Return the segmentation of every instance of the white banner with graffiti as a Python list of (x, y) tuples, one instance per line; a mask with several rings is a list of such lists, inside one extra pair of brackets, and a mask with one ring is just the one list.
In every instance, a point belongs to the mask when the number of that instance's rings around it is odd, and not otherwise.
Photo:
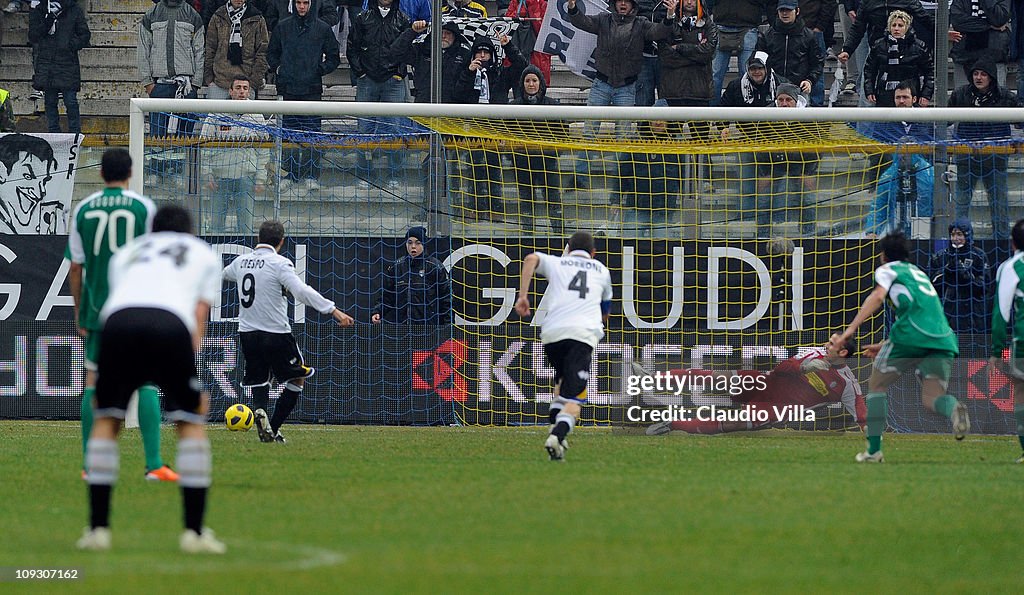
[(83, 136), (79, 134), (33, 134), (9, 133), (0, 135), (0, 234), (35, 235), (62, 235), (68, 233), (72, 195)]

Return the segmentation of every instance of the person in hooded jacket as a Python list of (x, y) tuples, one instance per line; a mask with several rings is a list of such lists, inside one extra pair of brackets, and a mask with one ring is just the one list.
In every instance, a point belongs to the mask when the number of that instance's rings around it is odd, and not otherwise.
[(80, 109), (77, 94), (81, 88), (81, 75), (79, 52), (90, 44), (91, 34), (84, 11), (75, 0), (51, 0), (47, 2), (41, 2), (33, 8), (29, 16), (29, 40), (33, 49), (33, 61), (34, 69), (32, 87), (44, 93), (44, 101), (48, 132), (61, 133), (58, 108), (58, 94), (62, 94), (67, 113), (68, 132), (81, 133)]
[[(509, 92), (519, 79), (520, 75), (527, 65), (526, 60), (507, 35), (501, 38), (502, 47), (511, 64), (504, 67), (501, 59), (497, 58), (494, 43), (488, 36), (478, 36), (472, 43), (468, 65), (459, 75), (456, 82), (455, 99), (460, 103), (509, 104)], [(470, 150), (471, 177), (474, 187), (475, 204), (463, 204), (466, 216), (500, 221), (504, 219), (503, 195), (500, 184), (501, 176), (500, 156), (493, 148), (482, 148)]]
[(425, 227), (417, 226), (407, 230), (405, 246), (407, 253), (390, 265), (385, 274), (384, 286), (380, 299), (371, 317), (373, 323), (387, 322), (394, 324), (451, 324), (451, 287), (448, 271), (440, 261), (426, 254), (424, 245), (428, 239)]
[[(525, 147), (513, 151), (513, 165), (515, 170), (519, 201), (520, 220), (524, 229), (531, 231), (535, 229), (536, 203), (546, 203), (548, 216), (553, 233), (563, 235), (564, 226), (560, 192), (560, 181), (557, 152), (549, 149), (536, 149)], [(547, 87), (541, 70), (534, 64), (523, 69), (513, 105), (558, 105), (558, 100), (547, 96)], [(521, 123), (530, 128), (523, 131), (523, 137), (540, 140), (565, 137), (567, 133), (565, 122), (554, 120), (535, 120)]]
[[(992, 238), (1003, 241), (1009, 239), (1010, 225), (1007, 191), (1007, 173), (1008, 157), (1006, 153), (976, 151), (958, 155), (955, 159), (957, 174), (955, 198), (956, 208), (956, 218), (970, 220), (970, 210), (974, 188), (979, 180), (983, 183), (988, 196), (992, 220)], [(971, 82), (956, 89), (949, 98), (948, 107), (1018, 107), (1019, 101), (1015, 94), (999, 87), (995, 63), (983, 58), (972, 67)], [(988, 141), (1008, 141), (1011, 137), (1011, 124), (1000, 122), (967, 122), (958, 122), (955, 127), (955, 135), (960, 140), (973, 143)]]
[(990, 306), (991, 270), (986, 253), (974, 245), (973, 225), (967, 220), (958, 219), (948, 226), (949, 246), (931, 256), (929, 266), (932, 283), (938, 293), (951, 328), (958, 334), (974, 334), (985, 335), (989, 333), (991, 319), (989, 313)]

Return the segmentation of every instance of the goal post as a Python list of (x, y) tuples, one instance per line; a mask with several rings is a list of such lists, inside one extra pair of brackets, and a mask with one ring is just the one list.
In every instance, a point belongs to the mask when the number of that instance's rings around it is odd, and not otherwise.
[[(308, 385), (310, 419), (390, 423), (543, 424), (553, 378), (539, 343), (543, 282), (535, 283), (530, 296), (538, 316), (523, 322), (512, 311), (521, 260), (535, 249), (559, 254), (572, 231), (591, 231), (614, 279), (616, 304), (605, 341), (595, 351), (584, 424), (619, 424), (630, 404), (657, 402), (665, 396), (627, 390), (633, 362), (659, 371), (708, 367), (771, 369), (776, 362), (822, 344), (852, 318), (873, 282), (878, 246), (867, 238), (898, 229), (915, 239), (913, 261), (929, 270), (931, 255), (942, 248), (959, 199), (971, 203), (976, 239), (994, 266), (1009, 253), (1007, 241), (990, 239), (1022, 214), (1020, 138), (1016, 132), (963, 141), (957, 130), (1024, 121), (1024, 109), (940, 108), (728, 108), (540, 106), (132, 99), (130, 139), (138, 190), (194, 203), (202, 234), (224, 252), (243, 250), (261, 218), (278, 217), (299, 240), (286, 248), (307, 280), (364, 323), (352, 337), (336, 337), (313, 315), (297, 307), (295, 319), (301, 342), (318, 360), (318, 379)], [(453, 294), (450, 326), (370, 325), (391, 261), (402, 255), (405, 230), (422, 224), (432, 237), (430, 249), (450, 274)], [(267, 189), (246, 204), (252, 213), (218, 212), (205, 173), (210, 163), (267, 171)], [(955, 390), (985, 404), (989, 427), (1008, 432), (1001, 384), (970, 384), (987, 342), (983, 333), (964, 333)], [(915, 405), (916, 387), (908, 380), (891, 424), (912, 431), (935, 431), (940, 425)], [(159, 139), (145, 134), (146, 113), (192, 114), (196, 135)], [(185, 184), (152, 184), (143, 177), (160, 151), (174, 151)], [(969, 167), (1002, 170), (1005, 214), (990, 209), (985, 177)], [(250, 127), (253, 134), (223, 139), (197, 135), (208, 114), (216, 114), (218, 128)], [(881, 313), (863, 326), (858, 339), (869, 343), (884, 336), (888, 318)], [(317, 161), (316, 182), (295, 188), (287, 162), (304, 167)], [(218, 304), (219, 342), (230, 345), (230, 319), (238, 305)], [(833, 406), (814, 428), (850, 428), (851, 418)], [(322, 117), (322, 131), (293, 130), (283, 124), (283, 117)], [(727, 395), (704, 393), (670, 396), (680, 402), (731, 404)], [(253, 113), (274, 116), (273, 123), (254, 125), (238, 116)], [(990, 308), (990, 292), (973, 302), (980, 311)], [(379, 372), (388, 378), (385, 389), (371, 382)], [(976, 186), (961, 188), (964, 176), (978, 177)], [(931, 133), (921, 136), (910, 124), (920, 124)], [(857, 373), (867, 373), (867, 361), (858, 361)]]

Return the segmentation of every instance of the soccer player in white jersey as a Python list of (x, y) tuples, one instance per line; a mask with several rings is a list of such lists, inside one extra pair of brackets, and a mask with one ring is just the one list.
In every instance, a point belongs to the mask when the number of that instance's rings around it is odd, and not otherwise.
[[(245, 366), (242, 385), (252, 389), (256, 429), (262, 442), (286, 442), (279, 429), (295, 406), (307, 378), (316, 371), (306, 365), (291, 330), (287, 310), (289, 295), (322, 313), (331, 315), (340, 326), (350, 326), (355, 321), (299, 278), (290, 260), (279, 254), (285, 239), (284, 227), (280, 222), (271, 220), (261, 224), (258, 234), (258, 243), (251, 254), (240, 256), (224, 269), (224, 278), (236, 283), (240, 302), (239, 317), (240, 342)], [(268, 418), (270, 382), (273, 377), (285, 387), (277, 402), (272, 418)]]
[(543, 301), (547, 309), (541, 328), (541, 338), (547, 358), (555, 370), (556, 396), (549, 409), (549, 421), (553, 427), (544, 445), (551, 460), (563, 460), (568, 445), (566, 439), (578, 419), (582, 404), (586, 402), (592, 352), (604, 335), (603, 323), (609, 318), (612, 296), (611, 276), (607, 268), (595, 258), (596, 250), (593, 237), (585, 232), (577, 232), (571, 237), (565, 254), (559, 257), (533, 252), (524, 259), (515, 310), (522, 317), (530, 316), (529, 288), (535, 272), (547, 278), (548, 282)]
[(201, 390), (195, 359), (205, 332), (208, 314), (221, 289), (221, 260), (206, 243), (193, 236), (191, 218), (184, 208), (172, 204), (156, 211), (151, 233), (136, 239), (117, 252), (109, 266), (110, 294), (99, 315), (103, 322), (96, 392), (95, 419), (87, 449), (86, 460), (91, 515), (90, 525), (76, 545), (83, 550), (109, 550), (111, 543), (109, 516), (112, 490), (118, 476), (119, 458), (117, 438), (131, 393), (149, 381), (163, 389), (167, 416), (176, 422), (179, 437), (176, 462), (183, 499), (185, 530), (178, 541), (183, 552), (224, 554), (226, 547), (203, 524), (208, 486), (211, 482), (211, 449), (205, 430), (210, 397)]

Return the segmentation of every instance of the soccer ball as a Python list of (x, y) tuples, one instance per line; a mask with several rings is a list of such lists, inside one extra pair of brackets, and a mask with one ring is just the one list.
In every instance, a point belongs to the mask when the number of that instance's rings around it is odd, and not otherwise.
[(228, 429), (234, 431), (247, 431), (253, 426), (254, 418), (252, 410), (247, 406), (243, 404), (236, 404), (229, 407), (225, 414), (225, 422)]

